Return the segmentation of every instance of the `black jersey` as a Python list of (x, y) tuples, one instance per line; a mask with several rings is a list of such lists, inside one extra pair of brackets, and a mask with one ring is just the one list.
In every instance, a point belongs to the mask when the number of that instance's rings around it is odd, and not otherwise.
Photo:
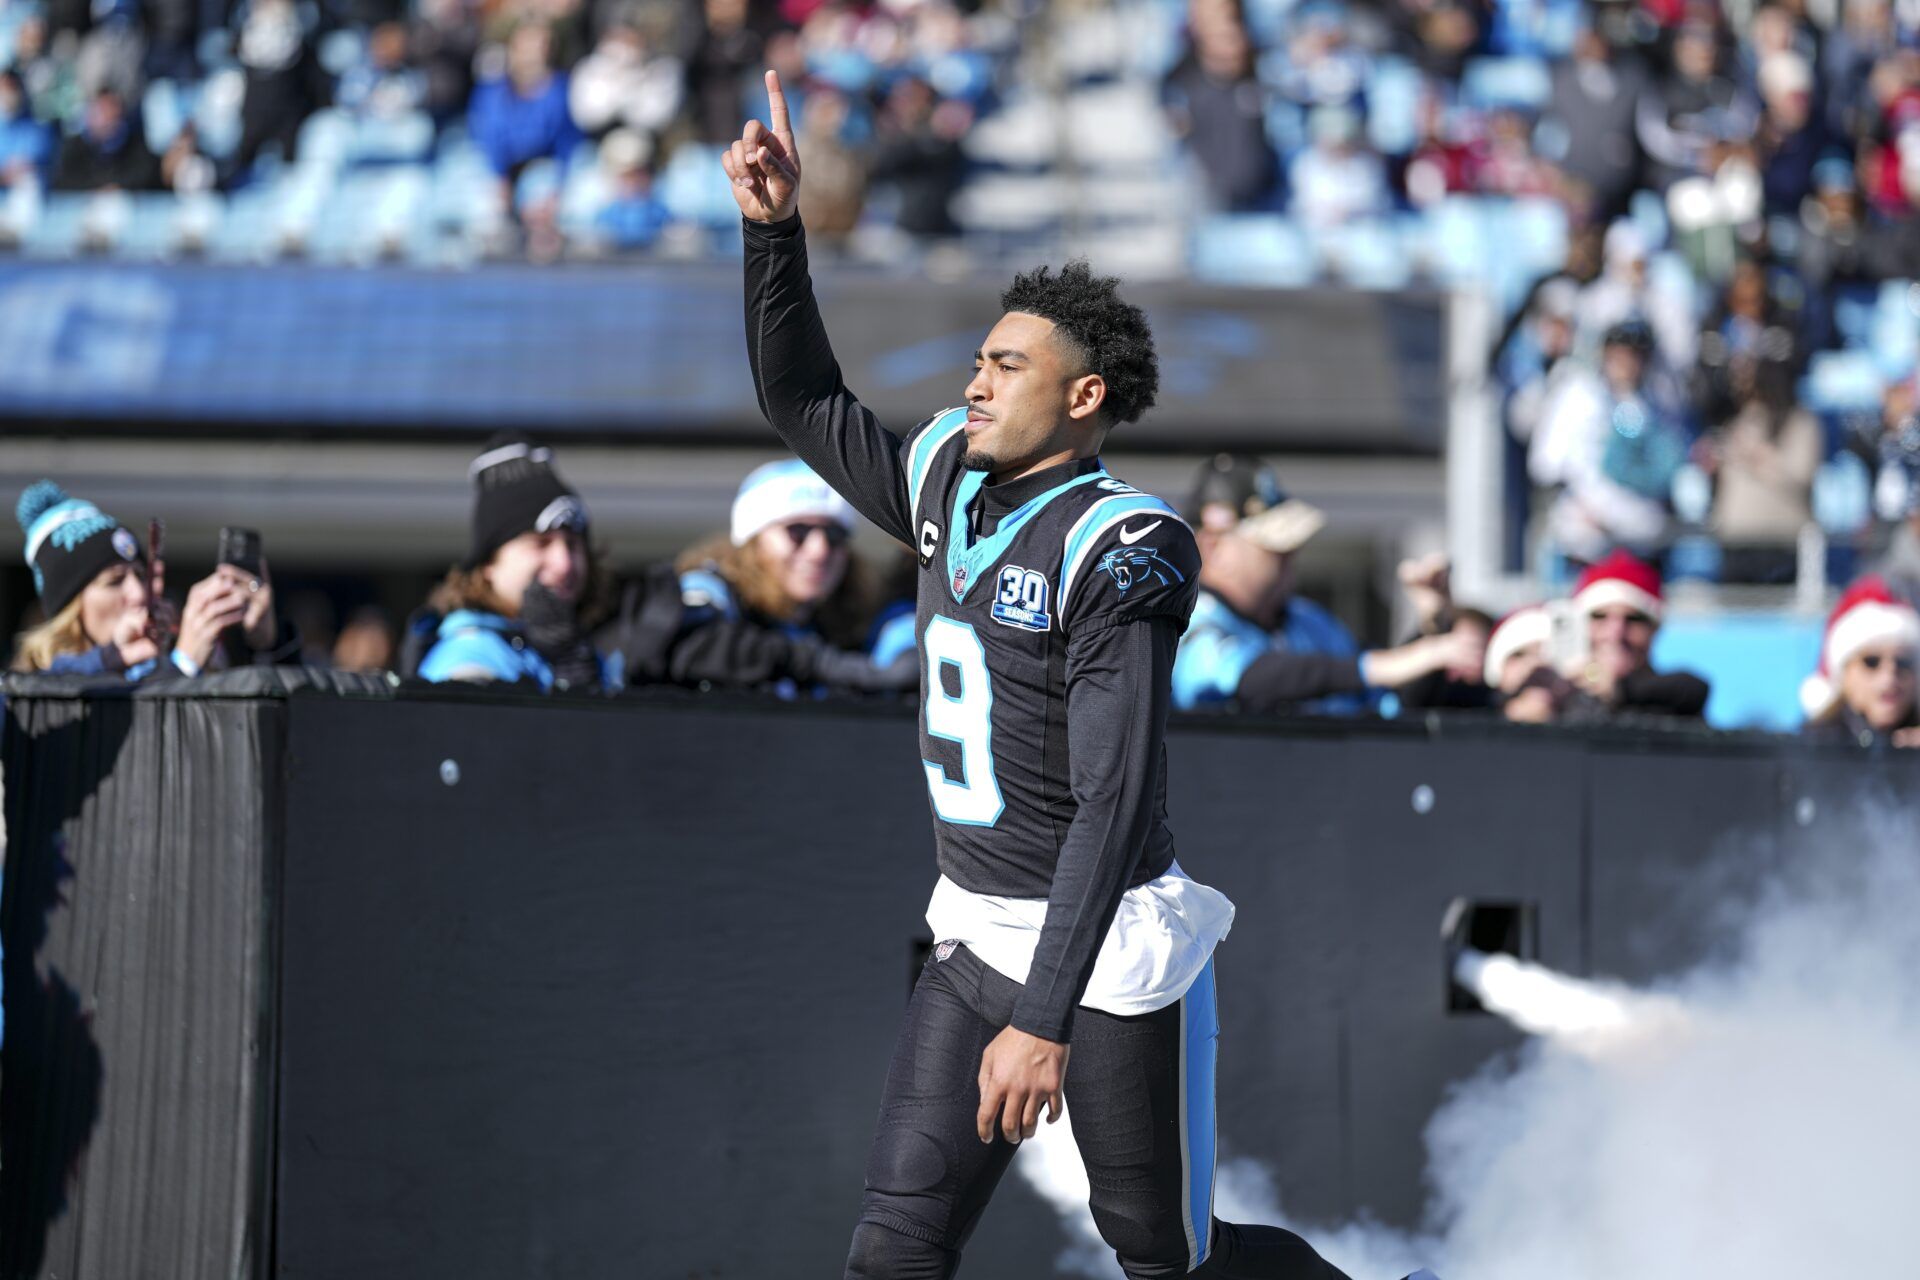
[(1096, 458), (1067, 463), (999, 487), (964, 466), (964, 409), (938, 413), (902, 439), (890, 432), (844, 387), (807, 276), (804, 234), (797, 218), (773, 226), (745, 223), (748, 348), (761, 404), (781, 438), (870, 520), (920, 555), (916, 631), (921, 657), (920, 745), (942, 873), (973, 893), (1046, 899), (1049, 907), (1014, 1026), (1062, 1041), (1124, 890), (1162, 875), (1174, 859), (1165, 820), (1164, 733), (1174, 649), (1195, 603), (1199, 557), (1191, 531), (1169, 505), (1110, 476)]
[[(939, 414), (915, 430), (903, 445), (903, 470), (921, 564), (915, 633), (922, 656), (921, 748), (943, 873), (972, 892), (1044, 899), (1052, 889), (1057, 853), (1079, 809), (1070, 784), (1066, 680), (1070, 640), (1122, 622), (1163, 614), (1183, 628), (1195, 602), (1198, 559), (1192, 533), (1169, 505), (1114, 478), (1095, 460), (1053, 468), (1025, 484), (1037, 492), (1000, 516), (990, 534), (973, 532), (986, 474), (962, 469), (964, 408)], [(1172, 842), (1164, 823), (1164, 770), (1155, 787), (1154, 819), (1127, 879), (1129, 888), (1163, 874), (1172, 860)]]

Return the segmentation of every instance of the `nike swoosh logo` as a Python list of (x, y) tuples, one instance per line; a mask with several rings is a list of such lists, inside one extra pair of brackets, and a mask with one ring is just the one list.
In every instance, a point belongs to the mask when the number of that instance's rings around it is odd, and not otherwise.
[(1144, 537), (1162, 524), (1163, 520), (1158, 520), (1138, 530), (1122, 529), (1118, 535), (1123, 544), (1131, 545)]

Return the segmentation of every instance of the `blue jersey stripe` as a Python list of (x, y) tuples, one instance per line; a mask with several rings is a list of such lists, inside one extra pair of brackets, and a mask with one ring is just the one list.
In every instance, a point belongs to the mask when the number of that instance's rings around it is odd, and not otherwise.
[(1202, 1265), (1210, 1252), (1213, 1188), (1216, 1155), (1215, 1096), (1218, 1023), (1213, 962), (1211, 958), (1182, 999), (1183, 1065), (1183, 1134), (1186, 1144), (1187, 1214), (1191, 1252), (1190, 1271)]
[(1146, 494), (1132, 493), (1104, 499), (1092, 505), (1067, 535), (1064, 548), (1059, 593), (1059, 608), (1064, 614), (1074, 583), (1078, 580), (1081, 563), (1097, 544), (1101, 534), (1116, 521), (1141, 512), (1152, 512), (1179, 519), (1173, 508), (1161, 499)]
[(909, 516), (917, 516), (922, 488), (935, 456), (943, 445), (964, 427), (966, 410), (962, 407), (946, 411), (934, 419), (910, 447), (907, 471), (909, 506)]

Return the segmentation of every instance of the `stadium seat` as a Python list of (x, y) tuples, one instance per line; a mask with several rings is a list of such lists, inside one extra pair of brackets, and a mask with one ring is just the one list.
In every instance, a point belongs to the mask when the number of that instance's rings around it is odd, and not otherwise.
[(1429, 209), (1423, 220), (1424, 246), (1428, 269), (1438, 279), (1448, 284), (1483, 286), (1488, 282), (1489, 250), (1485, 206), (1479, 198), (1465, 196), (1448, 196)]
[(65, 258), (73, 256), (79, 250), (83, 219), (92, 196), (80, 193), (52, 193), (44, 197), (37, 215), (22, 237), (21, 249), (29, 256), (40, 258)]
[(1382, 57), (1375, 60), (1367, 89), (1368, 104), (1367, 123), (1369, 138), (1376, 150), (1388, 155), (1401, 155), (1411, 151), (1418, 138), (1418, 111), (1424, 88), (1424, 77), (1419, 70), (1406, 60), (1394, 57)]
[(725, 173), (706, 147), (683, 145), (675, 150), (657, 179), (656, 193), (675, 219), (710, 227), (719, 228), (736, 224), (739, 214)]
[(192, 114), (201, 147), (209, 156), (221, 159), (231, 156), (238, 145), (241, 131), (241, 104), (244, 94), (244, 74), (235, 67), (228, 66), (204, 78), (193, 97)]
[(1830, 536), (1849, 537), (1864, 529), (1872, 516), (1872, 476), (1864, 461), (1851, 452), (1841, 452), (1830, 459), (1817, 470), (1812, 487), (1812, 510), (1816, 521)]
[(1279, 215), (1252, 214), (1244, 215), (1216, 215), (1203, 221), (1196, 229), (1192, 269), (1196, 278), (1213, 283), (1294, 287), (1310, 284), (1318, 274), (1312, 247), (1298, 225)]
[(1901, 378), (1913, 372), (1920, 359), (1920, 286), (1906, 280), (1889, 280), (1881, 283), (1872, 319), (1871, 346), (1882, 375), (1889, 380)]
[(372, 115), (351, 119), (351, 131), (347, 140), (346, 161), (358, 165), (418, 164), (425, 161), (431, 153), (436, 132), (431, 118), (422, 112), (409, 112), (396, 117)]
[(164, 153), (192, 113), (192, 87), (183, 88), (170, 79), (156, 79), (149, 83), (142, 99), (141, 112), (144, 136), (150, 150), (157, 155)]
[(114, 248), (116, 256), (132, 260), (151, 261), (171, 256), (177, 244), (177, 229), (181, 211), (181, 202), (171, 194), (148, 193), (131, 196), (128, 214)]
[(1387, 219), (1374, 219), (1341, 225), (1316, 237), (1318, 256), (1326, 271), (1349, 285), (1364, 289), (1392, 290), (1405, 287), (1411, 278), (1412, 261), (1395, 223)]
[(1517, 109), (1532, 112), (1544, 106), (1551, 92), (1551, 77), (1546, 62), (1534, 57), (1477, 57), (1467, 63), (1461, 85), (1461, 97), (1465, 104), (1483, 109)]
[(1875, 410), (1879, 407), (1884, 381), (1873, 355), (1862, 351), (1815, 352), (1810, 359), (1806, 376), (1803, 381), (1802, 402), (1812, 411), (1823, 414)]
[(1089, 167), (1137, 171), (1161, 165), (1172, 148), (1173, 138), (1156, 96), (1143, 85), (1122, 82), (1083, 88), (1070, 93), (1065, 100), (1065, 126), (1077, 161)]

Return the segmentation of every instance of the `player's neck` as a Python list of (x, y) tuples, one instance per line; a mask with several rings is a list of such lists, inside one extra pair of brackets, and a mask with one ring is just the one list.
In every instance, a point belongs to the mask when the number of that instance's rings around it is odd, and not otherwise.
[(1061, 449), (1039, 457), (1019, 461), (989, 472), (989, 484), (999, 485), (1022, 479), (1045, 470), (1082, 459), (1098, 456), (1098, 446), (1090, 444), (1082, 447)]

